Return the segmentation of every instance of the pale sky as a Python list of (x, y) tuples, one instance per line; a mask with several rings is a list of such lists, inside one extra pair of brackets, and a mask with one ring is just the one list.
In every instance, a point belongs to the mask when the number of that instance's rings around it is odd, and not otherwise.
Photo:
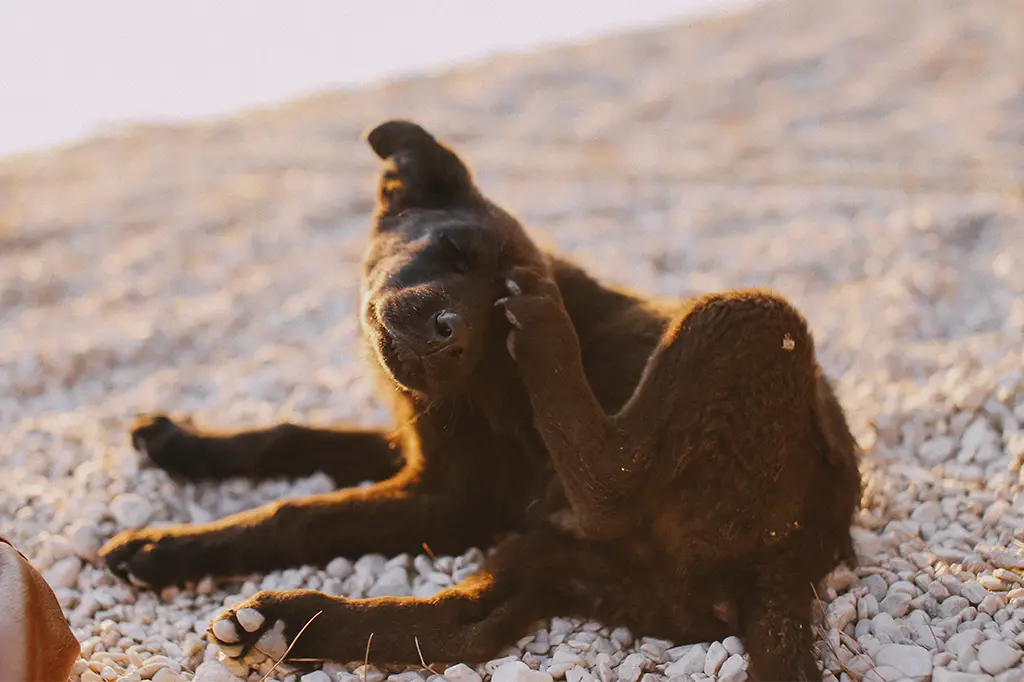
[(407, 0), (401, 3), (366, 0), (169, 0), (11, 0), (0, 3), (0, 156), (73, 140), (111, 122), (175, 120), (226, 114), (251, 106), (279, 102), (297, 96), (476, 58), (491, 52), (571, 40), (745, 4), (751, 0), (517, 0), (511, 3), (482, 0)]

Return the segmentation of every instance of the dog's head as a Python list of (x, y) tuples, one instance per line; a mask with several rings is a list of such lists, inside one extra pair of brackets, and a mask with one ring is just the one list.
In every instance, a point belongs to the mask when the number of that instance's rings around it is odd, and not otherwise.
[(504, 274), (517, 265), (543, 266), (543, 257), (515, 218), (482, 196), (465, 164), (454, 152), (415, 123), (389, 120), (368, 133), (369, 145), (384, 162), (370, 244), (363, 261), (361, 324), (384, 370), (401, 388), (434, 396), (461, 392), (479, 369), (504, 350), (508, 326), (494, 302), (504, 294)]

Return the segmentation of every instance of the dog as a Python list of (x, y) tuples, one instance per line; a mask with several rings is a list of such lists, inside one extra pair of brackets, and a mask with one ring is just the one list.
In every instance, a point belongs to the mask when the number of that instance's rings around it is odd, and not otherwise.
[(849, 527), (860, 500), (859, 451), (833, 390), (819, 366), (806, 320), (786, 299), (764, 290), (733, 291), (665, 302), (601, 284), (568, 259), (538, 247), (513, 215), (483, 195), (464, 161), (449, 147), (414, 122), (391, 119), (370, 130), (366, 141), (383, 163), (361, 282), (361, 325), (394, 408), (395, 429), (311, 428), (290, 424), (236, 433), (205, 432), (160, 415), (146, 417), (132, 428), (132, 442), (161, 468), (186, 479), (264, 478), (327, 472), (340, 488), (332, 493), (279, 501), (210, 523), (122, 531), (101, 552), (113, 572), (155, 588), (211, 575), (229, 576), (376, 553), (460, 553), (471, 547), (494, 547), (478, 573), (431, 598), (350, 599), (307, 590), (260, 592), (214, 620), (208, 637), (229, 657), (258, 662), (272, 638), (291, 641), (308, 622), (290, 657), (342, 661), (361, 660), (371, 632), (375, 661), (397, 663), (484, 661), (523, 635), (534, 622), (554, 616), (577, 616), (686, 644), (741, 636), (756, 680), (819, 679), (812, 624), (813, 587), (838, 565), (856, 563)]
[(66, 682), (80, 651), (80, 645), (71, 630), (53, 591), (25, 557), (5, 539), (0, 536), (0, 682)]

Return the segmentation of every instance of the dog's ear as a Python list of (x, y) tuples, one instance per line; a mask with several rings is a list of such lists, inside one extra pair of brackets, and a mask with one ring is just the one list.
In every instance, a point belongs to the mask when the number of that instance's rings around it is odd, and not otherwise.
[(469, 170), (456, 154), (419, 125), (404, 120), (390, 120), (375, 127), (365, 136), (372, 150), (386, 163), (379, 184), (379, 212), (392, 215), (409, 208), (443, 208), (466, 204), (479, 198)]

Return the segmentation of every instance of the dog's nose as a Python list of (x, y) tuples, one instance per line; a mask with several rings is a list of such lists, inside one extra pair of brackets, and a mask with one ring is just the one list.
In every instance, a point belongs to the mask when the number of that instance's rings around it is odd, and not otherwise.
[(442, 343), (446, 345), (457, 343), (461, 341), (465, 331), (465, 324), (461, 316), (453, 310), (443, 310), (433, 317), (433, 336), (435, 341)]

